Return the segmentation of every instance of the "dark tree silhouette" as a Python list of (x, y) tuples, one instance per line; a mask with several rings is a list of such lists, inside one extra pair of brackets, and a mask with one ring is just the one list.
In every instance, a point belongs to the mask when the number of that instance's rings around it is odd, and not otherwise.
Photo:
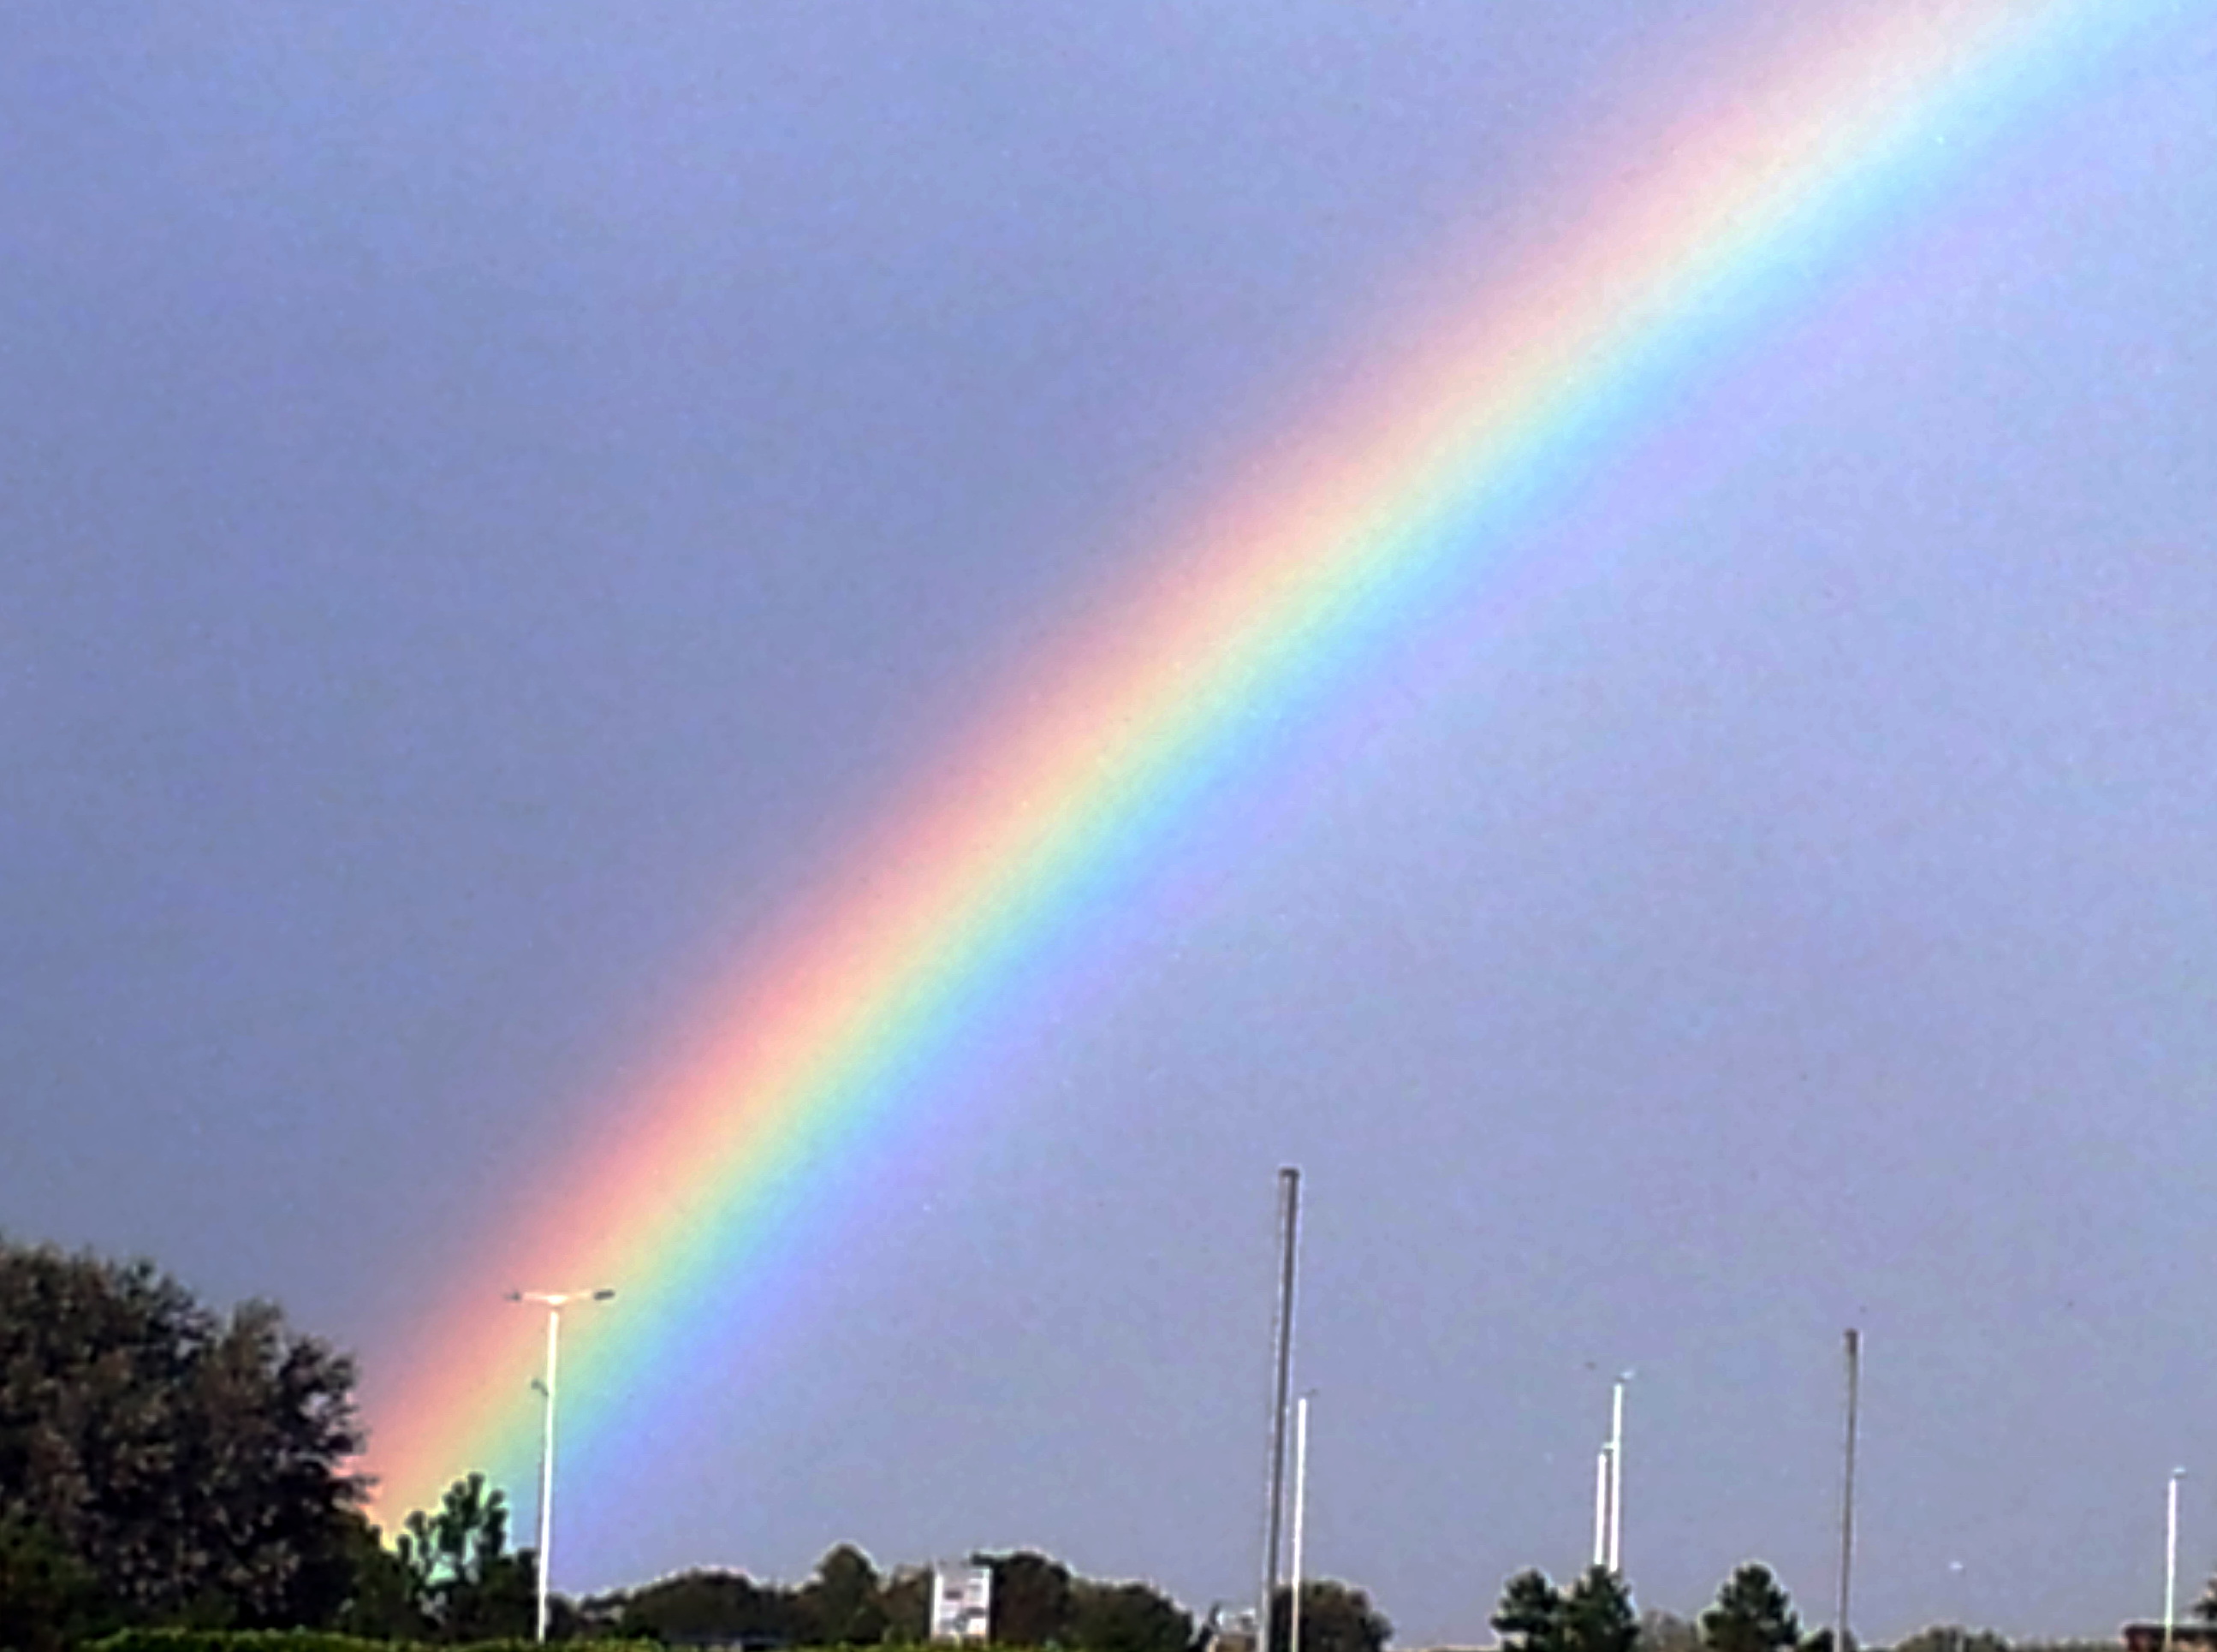
[(1071, 1643), (1072, 1637), (1072, 1576), (1067, 1568), (1047, 1556), (1029, 1550), (1003, 1555), (982, 1554), (973, 1557), (976, 1563), (991, 1565), (993, 1571), (990, 1610), (990, 1639), (997, 1644), (1030, 1647)]
[(1781, 1652), (1800, 1643), (1801, 1628), (1788, 1596), (1766, 1565), (1756, 1561), (1742, 1564), (1720, 1587), (1715, 1603), (1701, 1617), (1701, 1641), (1709, 1652)]
[(51, 1534), (17, 1515), (0, 1516), (0, 1645), (16, 1652), (60, 1652), (92, 1637), (99, 1617), (96, 1584), (90, 1572), (64, 1550)]
[(1195, 1635), (1192, 1616), (1160, 1591), (1140, 1581), (1114, 1583), (1077, 1581), (1071, 1587), (1069, 1643), (1084, 1652), (1188, 1652)]
[(795, 1593), (773, 1585), (757, 1584), (738, 1571), (696, 1569), (638, 1588), (588, 1600), (583, 1607), (588, 1618), (623, 1637), (666, 1642), (747, 1645), (786, 1644), (805, 1639)]
[(879, 1598), (880, 1579), (874, 1565), (862, 1550), (844, 1543), (831, 1549), (819, 1560), (815, 1576), (800, 1592), (801, 1615), (812, 1639), (820, 1644), (866, 1645), (882, 1640), (887, 1622)]
[(510, 1554), (507, 1548), (509, 1513), (503, 1491), (488, 1488), (482, 1474), (472, 1472), (450, 1486), (436, 1514), (417, 1510), (407, 1517), (397, 1542), (398, 1561), (411, 1582), (414, 1603), (441, 1640), (459, 1642), (528, 1637), (535, 1624), (536, 1557), (530, 1550)]
[(1594, 1565), (1585, 1571), (1563, 1598), (1562, 1652), (1632, 1652), (1639, 1639), (1639, 1623), (1630, 1594), (1621, 1580), (1604, 1566)]
[(1561, 1593), (1543, 1572), (1532, 1568), (1509, 1579), (1490, 1624), (1510, 1652), (1563, 1652), (1565, 1603)]
[[(1326, 1580), (1305, 1581), (1300, 1592), (1300, 1652), (1380, 1652), (1392, 1634), (1392, 1625), (1365, 1591), (1339, 1581)], [(1292, 1591), (1281, 1587), (1274, 1597), (1271, 1639), (1275, 1652), (1290, 1652), (1292, 1629)]]
[(0, 1518), (34, 1529), (89, 1577), (104, 1607), (121, 1622), (322, 1626), (336, 1618), (351, 1590), (350, 1524), (362, 1487), (346, 1468), (362, 1442), (354, 1411), (352, 1363), (318, 1340), (293, 1333), (274, 1305), (250, 1302), (222, 1317), (200, 1306), (182, 1286), (146, 1263), (123, 1265), (0, 1242)]

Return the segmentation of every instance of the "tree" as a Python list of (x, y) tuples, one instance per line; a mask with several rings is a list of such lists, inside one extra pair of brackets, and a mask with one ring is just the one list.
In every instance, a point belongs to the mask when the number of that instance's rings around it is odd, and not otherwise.
[(433, 1627), (426, 1616), (417, 1579), (398, 1552), (385, 1544), (380, 1530), (365, 1517), (355, 1513), (347, 1524), (346, 1547), (352, 1580), (348, 1597), (333, 1625), (341, 1633), (363, 1639), (417, 1641), (428, 1638)]
[[(1334, 1580), (1307, 1580), (1300, 1587), (1300, 1652), (1381, 1652), (1393, 1632), (1390, 1621), (1374, 1606), (1366, 1591)], [(1293, 1592), (1281, 1587), (1274, 1596), (1271, 1638), (1274, 1652), (1290, 1652)]]
[(1996, 1632), (1985, 1630), (1973, 1630), (1957, 1624), (1937, 1624), (1926, 1627), (1898, 1643), (1893, 1652), (2011, 1652), (2007, 1640)]
[(883, 1639), (887, 1620), (879, 1598), (880, 1579), (874, 1565), (862, 1550), (850, 1544), (841, 1544), (828, 1550), (818, 1563), (815, 1576), (800, 1593), (800, 1607), (810, 1635), (818, 1644), (865, 1645)]
[(933, 1575), (932, 1568), (905, 1564), (896, 1569), (880, 1587), (880, 1603), (886, 1621), (886, 1639), (897, 1643), (912, 1643), (924, 1641), (929, 1637)]
[(1191, 1615), (1159, 1591), (1143, 1582), (1111, 1583), (1079, 1581), (1071, 1585), (1070, 1643), (1088, 1652), (1187, 1652), (1193, 1641), (1194, 1625)]
[(993, 1573), (990, 1606), (990, 1639), (997, 1644), (1034, 1647), (1070, 1643), (1072, 1637), (1072, 1577), (1067, 1567), (1037, 1551), (1023, 1550), (1004, 1555), (973, 1556), (973, 1563), (991, 1565)]
[(756, 1583), (740, 1572), (696, 1569), (633, 1590), (596, 1598), (584, 1604), (587, 1618), (604, 1623), (622, 1637), (697, 1643), (746, 1644), (782, 1643), (805, 1639), (794, 1591)]
[(1603, 1565), (1590, 1566), (1563, 1598), (1562, 1643), (1564, 1652), (1632, 1652), (1639, 1639), (1639, 1624), (1630, 1594), (1621, 1579)]
[(1711, 1652), (1783, 1652), (1800, 1644), (1801, 1628), (1788, 1596), (1766, 1565), (1751, 1561), (1738, 1567), (1720, 1589), (1715, 1603), (1701, 1615), (1701, 1643)]
[(121, 1622), (321, 1627), (337, 1617), (352, 1585), (348, 1523), (363, 1488), (345, 1467), (362, 1443), (354, 1409), (352, 1363), (318, 1340), (291, 1332), (275, 1307), (251, 1301), (223, 1317), (201, 1307), (179, 1284), (144, 1262), (123, 1265), (0, 1241), (0, 1516), (35, 1528), (87, 1575), (105, 1607)]
[(451, 1484), (436, 1514), (415, 1510), (405, 1519), (397, 1545), (398, 1563), (411, 1581), (413, 1598), (424, 1618), (436, 1628), (439, 1639), (455, 1642), (527, 1637), (534, 1630), (536, 1604), (536, 1556), (530, 1550), (511, 1554), (506, 1549), (509, 1515), (504, 1491), (488, 1488), (482, 1473), (472, 1472)]
[(1532, 1568), (1510, 1578), (1504, 1586), (1502, 1597), (1490, 1624), (1510, 1652), (1563, 1652), (1565, 1601), (1559, 1590), (1542, 1571)]
[(96, 1587), (93, 1575), (65, 1550), (51, 1534), (17, 1515), (0, 1516), (0, 1645), (17, 1652), (58, 1652), (93, 1637), (98, 1611)]

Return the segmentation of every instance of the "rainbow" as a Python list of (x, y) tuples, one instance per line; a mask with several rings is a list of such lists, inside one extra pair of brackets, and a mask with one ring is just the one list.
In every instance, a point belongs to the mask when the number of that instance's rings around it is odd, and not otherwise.
[(1411, 631), (1475, 583), (1733, 348), (1847, 265), (1857, 247), (1933, 194), (1989, 135), (2084, 76), (2098, 54), (2160, 15), (2154, 0), (1930, 0), (1853, 8), (1733, 84), (1732, 110), (1664, 132), (1637, 172), (1591, 191), (1576, 227), (1521, 254), (1507, 274), (1389, 358), (1406, 363), (1307, 429), (1272, 445), (1270, 461), (1021, 681), (832, 862), (823, 903), (804, 903), (760, 946), (664, 1080), (621, 1101), (620, 1121), (551, 1188), (542, 1187), (404, 1348), (371, 1365), (372, 1456), (384, 1517), (433, 1501), (447, 1480), (472, 1467), (522, 1485), (533, 1459), (539, 1323), (494, 1301), (509, 1285), (622, 1285), (622, 1335), (578, 1337), (565, 1437), (623, 1418), (627, 1439), (643, 1438), (652, 1372), (682, 1367), (710, 1303), (771, 1287), (833, 1168), (944, 1091), (948, 1074), (1058, 950), (1079, 952), (1112, 893), (1162, 860), (1167, 836)]

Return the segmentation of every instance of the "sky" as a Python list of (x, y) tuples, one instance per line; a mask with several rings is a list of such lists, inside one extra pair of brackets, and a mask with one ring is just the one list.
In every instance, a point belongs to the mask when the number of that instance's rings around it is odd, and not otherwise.
[[(2194, 1193), (2217, 1147), (2216, 696), (2217, 16), (2171, 3), (1918, 163), (1915, 187), (1799, 264), (1784, 295), (1591, 453), (1470, 579), (1314, 697), (1260, 707), (1269, 737), (874, 1123), (792, 1180), (775, 1243), (704, 1278), (695, 1328), (626, 1362), (652, 1280), (505, 1273), (551, 1190), (651, 1125), (668, 1072), (770, 944), (840, 906), (857, 843), (900, 844), (905, 798), (1053, 687), (1068, 643), (1201, 554), (1193, 524), (1289, 464), (1492, 291), (1547, 285), (1553, 249), (1868, 9), (1755, 3), (1027, 4), (134, 5), (116, 0), (0, 17), (0, 1231), (158, 1261), (213, 1302), (264, 1296), (357, 1355), (374, 1450), (459, 1311), (539, 1335), (500, 1290), (609, 1283), (618, 1298), (569, 1319), (557, 1585), (584, 1591), (703, 1563), (798, 1578), (837, 1540), (892, 1563), (1034, 1545), (1093, 1575), (1152, 1577), (1195, 1608), (1249, 1598), (1260, 1562), (1275, 1169), (1306, 1172), (1297, 1373), (1314, 1395), (1309, 1558), (1371, 1590), (1407, 1645), (1474, 1642), (1508, 1574), (1582, 1565), (1611, 1376), (1629, 1367), (1624, 1561), (1640, 1603), (1692, 1613), (1739, 1560), (1767, 1559), (1817, 1619), (1834, 1586), (1843, 1329), (1866, 1337), (1856, 1618), (1875, 1638), (1942, 1619), (2097, 1637), (2161, 1608), (2165, 1479), (2183, 1464), (2183, 1574), (2217, 1569), (2217, 1455), (2200, 1260), (2217, 1252), (2217, 1209)], [(530, 1510), (532, 1459), (507, 1447), (490, 1468)]]

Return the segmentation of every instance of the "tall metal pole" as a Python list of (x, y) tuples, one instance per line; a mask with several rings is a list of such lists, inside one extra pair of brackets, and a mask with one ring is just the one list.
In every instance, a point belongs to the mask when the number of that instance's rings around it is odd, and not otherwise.
[(1622, 1576), (1621, 1543), (1621, 1534), (1623, 1440), (1625, 1396), (1629, 1373), (1618, 1376), (1613, 1385), (1611, 1433), (1609, 1446), (1609, 1505), (1607, 1568), (1613, 1575)]
[(548, 1627), (557, 1389), (559, 1364), (559, 1331), (562, 1309), (571, 1303), (606, 1301), (614, 1296), (613, 1288), (588, 1291), (543, 1292), (510, 1291), (509, 1300), (543, 1306), (548, 1310), (546, 1371), (543, 1384), (543, 1423), (538, 1523), (538, 1545), (535, 1559), (536, 1582), (534, 1639), (545, 1642)]
[(1300, 1652), (1305, 1571), (1305, 1517), (1307, 1446), (1310, 1396), (1305, 1393), (1298, 1398), (1295, 1413), (1294, 1486), (1291, 1545), (1288, 1652)]
[(1855, 1479), (1858, 1418), (1861, 1341), (1858, 1329), (1851, 1328), (1844, 1332), (1845, 1384), (1845, 1415), (1841, 1514), (1841, 1539), (1834, 1652), (1850, 1652), (1850, 1588), (1853, 1556)]
[(1610, 1452), (1606, 1444), (1596, 1454), (1592, 1565), (1603, 1568), (1608, 1563), (1608, 1524), (1610, 1502)]
[(2164, 1652), (2171, 1652), (2175, 1623), (2179, 1495), (2180, 1482), (2185, 1471), (2181, 1466), (2172, 1470), (2168, 1482), (2165, 1579), (2162, 1647)]
[(547, 1325), (547, 1335), (536, 1569), (535, 1639), (542, 1643), (547, 1638), (551, 1563), (553, 1478), (554, 1461), (560, 1303), (550, 1304)]
[(1288, 1165), (1279, 1171), (1280, 1277), (1274, 1328), (1274, 1378), (1265, 1538), (1262, 1567), (1261, 1597), (1257, 1613), (1257, 1652), (1270, 1652), (1275, 1597), (1281, 1578), (1288, 1402), (1291, 1372), (1300, 1171)]

